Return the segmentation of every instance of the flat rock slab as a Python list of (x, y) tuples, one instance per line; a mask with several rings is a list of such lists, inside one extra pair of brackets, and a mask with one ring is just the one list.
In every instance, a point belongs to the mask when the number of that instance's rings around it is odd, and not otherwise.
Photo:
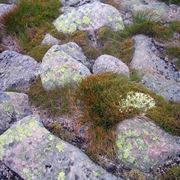
[(178, 140), (161, 129), (153, 123), (146, 118), (142, 118), (138, 117), (137, 118), (129, 119), (124, 121), (118, 125), (117, 131), (118, 135), (117, 142), (116, 141), (118, 148), (118, 155), (119, 159), (132, 168), (137, 168), (146, 172), (149, 172), (154, 166), (159, 165), (160, 165), (170, 157), (177, 156), (180, 152), (180, 144), (178, 144)]
[(22, 118), (31, 114), (31, 110), (29, 104), (28, 97), (27, 95), (22, 93), (6, 92), (0, 92), (0, 134), (1, 134), (7, 129), (15, 122), (22, 119)]
[(130, 67), (138, 71), (143, 75), (142, 79), (142, 83), (153, 91), (157, 93), (162, 96), (168, 100), (176, 101), (180, 101), (180, 71), (176, 70), (172, 64), (166, 61), (162, 58), (161, 59), (160, 54), (153, 42), (152, 39), (143, 35), (138, 35), (134, 37), (135, 43), (135, 50), (133, 58), (131, 62)]
[(108, 180), (112, 180), (116, 179), (116, 178), (94, 163), (82, 152), (77, 148), (69, 144), (54, 136), (47, 130), (43, 126), (34, 116), (29, 116), (19, 121), (2, 135), (0, 137), (0, 159), (9, 167), (15, 172), (19, 174), (22, 178), (30, 180), (51, 180), (80, 179), (84, 180), (91, 179), (95, 180), (99, 179)]
[(72, 42), (66, 44), (62, 45), (55, 45), (50, 48), (43, 58), (41, 66), (41, 78), (44, 89), (49, 90), (63, 87), (68, 84), (75, 84), (81, 80), (83, 78), (91, 74), (88, 68), (80, 62), (86, 63), (86, 58), (82, 52), (81, 48), (76, 44)]
[(84, 31), (89, 30), (89, 31), (96, 30), (104, 26), (106, 26), (113, 29), (114, 30), (120, 30), (124, 29), (124, 26), (123, 21), (121, 15), (117, 9), (109, 5), (98, 2), (92, 2), (94, 3), (89, 3), (81, 6), (77, 8), (72, 8), (68, 10), (68, 11), (61, 15), (55, 20), (53, 24), (54, 24), (57, 30), (66, 34), (68, 33), (72, 33), (78, 30)]
[(7, 50), (7, 51), (2, 52), (0, 55), (0, 91), (4, 91), (9, 88), (20, 89), (24, 89), (29, 88), (30, 85), (33, 80), (37, 77), (39, 68), (39, 64), (31, 57), (26, 55), (23, 55), (14, 51)]
[(0, 17), (1, 17), (6, 14), (12, 10), (14, 10), (12, 9), (16, 6), (14, 5), (6, 4), (0, 3)]

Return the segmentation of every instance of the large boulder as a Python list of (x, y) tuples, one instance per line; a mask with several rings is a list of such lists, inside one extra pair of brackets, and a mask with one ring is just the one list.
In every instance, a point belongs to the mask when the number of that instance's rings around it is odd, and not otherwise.
[(82, 152), (77, 148), (69, 144), (54, 136), (47, 130), (43, 126), (34, 116), (29, 116), (19, 121), (2, 135), (0, 137), (0, 159), (9, 167), (14, 171), (20, 175), (23, 179), (44, 180), (51, 180), (80, 179), (84, 180), (88, 179), (99, 180), (97, 179), (111, 180), (118, 179), (112, 175), (108, 173), (103, 169), (94, 163)]
[(89, 70), (86, 66), (81, 63), (85, 63), (86, 62), (86, 58), (82, 52), (81, 48), (76, 44), (72, 42), (66, 44), (62, 45), (55, 45), (50, 48), (43, 58), (41, 66), (41, 78), (44, 89), (49, 90), (53, 89), (58, 87), (59, 88), (64, 86), (68, 84), (73, 84), (79, 81), (83, 78), (91, 74)]
[(3, 91), (9, 88), (24, 89), (28, 88), (33, 80), (35, 79), (38, 74), (38, 70), (39, 66), (37, 62), (32, 58), (29, 56), (23, 55), (13, 51), (8, 50), (3, 52), (0, 55), (0, 90), (4, 90)]
[(93, 66), (93, 73), (98, 74), (96, 73), (111, 72), (121, 74), (129, 76), (129, 70), (128, 66), (119, 59), (118, 59), (115, 57), (108, 55), (101, 55), (101, 56), (97, 58)]
[(21, 119), (26, 116), (30, 115), (31, 113), (31, 112), (27, 95), (22, 93), (4, 92), (0, 92), (0, 134), (1, 134), (7, 129), (11, 126), (11, 124)]
[(141, 117), (136, 117), (136, 118), (125, 120), (118, 125), (117, 132), (117, 139), (116, 143), (118, 148), (118, 158), (126, 165), (132, 168), (137, 168), (143, 171), (148, 172), (154, 168), (154, 167), (162, 164), (171, 157), (179, 156), (180, 150), (180, 143), (178, 143), (178, 138), (172, 136), (165, 132), (149, 120), (149, 119)]
[(134, 56), (131, 63), (131, 68), (136, 70), (143, 75), (142, 76), (142, 81), (144, 85), (165, 98), (168, 100), (176, 101), (180, 101), (180, 72), (176, 70), (172, 64), (160, 57), (160, 53), (159, 52), (155, 46), (151, 38), (149, 38), (143, 35), (138, 35), (134, 37), (135, 43), (135, 49)]
[(78, 30), (84, 31), (89, 30), (96, 30), (104, 26), (110, 27), (114, 30), (120, 30), (124, 29), (124, 25), (123, 22), (121, 15), (117, 9), (109, 5), (98, 2), (92, 2), (94, 3), (89, 3), (81, 6), (77, 8), (72, 8), (70, 9), (66, 12), (58, 17), (54, 22), (54, 24), (58, 31), (65, 33), (72, 33)]

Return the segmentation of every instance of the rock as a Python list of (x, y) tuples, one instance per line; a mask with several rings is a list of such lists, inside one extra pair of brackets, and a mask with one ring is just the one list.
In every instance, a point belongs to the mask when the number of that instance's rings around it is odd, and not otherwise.
[(9, 12), (14, 9), (15, 6), (13, 5), (0, 3), (0, 17), (1, 17)]
[(53, 135), (47, 130), (43, 126), (39, 121), (39, 120), (32, 116), (29, 116), (19, 121), (2, 135), (0, 137), (0, 159), (9, 167), (15, 172), (19, 174), (23, 179), (45, 180), (56, 179), (60, 180), (69, 179), (80, 179), (84, 180), (89, 179), (97, 180), (95, 179), (113, 180), (117, 178), (112, 175), (108, 173), (103, 169), (94, 163), (82, 152), (77, 148), (65, 142)]
[(149, 120), (149, 119), (141, 117), (136, 117), (136, 118), (125, 120), (123, 122), (118, 125), (117, 132), (118, 136), (116, 144), (117, 144), (118, 148), (118, 158), (122, 161), (123, 161), (125, 165), (129, 166), (131, 168), (137, 168), (143, 171), (148, 172), (155, 166), (159, 165), (166, 161), (169, 157), (171, 157), (175, 156), (180, 153), (180, 144), (177, 144), (176, 139), (176, 138), (172, 136), (165, 132)]
[(38, 69), (39, 65), (38, 64), (34, 59), (29, 56), (20, 54), (14, 51), (7, 50), (7, 51), (2, 52), (0, 55), (0, 90), (3, 91), (9, 88), (22, 89), (20, 88), (25, 89), (29, 87), (31, 82), (35, 79), (38, 74)]
[[(155, 0), (121, 0), (121, 6), (122, 10), (128, 10), (132, 12), (132, 14), (136, 14), (139, 11), (145, 11), (152, 12), (150, 13), (154, 15), (153, 16), (154, 20), (164, 20), (169, 22), (170, 21), (180, 20), (180, 9), (178, 6), (174, 5), (169, 6), (163, 2), (162, 2)], [(118, 1), (120, 0), (115, 0)]]
[(62, 5), (67, 7), (71, 6), (69, 7), (76, 7), (89, 3), (91, 3), (99, 0), (67, 0), (69, 1), (65, 0), (61, 0)]
[(160, 57), (160, 53), (159, 52), (152, 41), (152, 39), (147, 37), (143, 35), (138, 35), (134, 37), (135, 43), (135, 49), (134, 56), (130, 65), (132, 69), (134, 69), (138, 71), (142, 74), (142, 83), (153, 91), (157, 93), (162, 96), (168, 100), (176, 101), (180, 101), (180, 72), (176, 70), (172, 64), (166, 61)]
[(47, 33), (44, 38), (42, 42), (43, 45), (56, 45), (60, 44), (60, 40), (57, 39), (51, 35), (52, 34)]
[(4, 92), (0, 92), (0, 134), (1, 134), (7, 129), (15, 122), (22, 119), (22, 118), (31, 114), (31, 112), (27, 95), (22, 93)]
[(43, 58), (41, 66), (41, 78), (43, 87), (47, 90), (53, 89), (57, 87), (62, 87), (68, 84), (73, 84), (79, 81), (83, 78), (91, 74), (89, 70), (86, 66), (81, 63), (82, 62), (86, 61), (86, 58), (82, 52), (80, 47), (76, 44), (71, 42), (63, 45), (55, 45), (50, 48)]
[(58, 17), (53, 23), (58, 31), (65, 33), (72, 33), (78, 30), (83, 31), (89, 30), (90, 31), (96, 30), (104, 26), (110, 27), (111, 28), (116, 31), (124, 29), (124, 26), (123, 21), (121, 15), (117, 9), (109, 5), (98, 2), (92, 2), (94, 3), (89, 3), (81, 6), (77, 8), (72, 8), (70, 9), (66, 12)]
[(121, 74), (129, 76), (129, 69), (127, 65), (120, 60), (112, 56), (108, 55), (101, 55), (101, 56), (97, 58), (94, 64), (93, 69), (93, 73), (98, 74), (96, 73), (111, 72)]

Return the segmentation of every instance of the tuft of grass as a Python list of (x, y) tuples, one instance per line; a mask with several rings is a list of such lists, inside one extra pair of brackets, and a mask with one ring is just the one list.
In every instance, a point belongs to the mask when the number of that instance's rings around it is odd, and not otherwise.
[(32, 104), (43, 109), (46, 109), (49, 114), (50, 115), (54, 116), (64, 114), (71, 114), (71, 110), (70, 106), (72, 102), (71, 101), (72, 90), (73, 88), (69, 86), (64, 87), (64, 88), (52, 90), (50, 91), (45, 91), (42, 85), (41, 80), (39, 77), (34, 84), (32, 84), (28, 93), (30, 101)]
[(180, 179), (180, 167), (179, 166), (175, 166), (171, 168), (167, 171), (167, 172), (159, 177), (160, 180), (176, 180)]
[(171, 47), (167, 47), (166, 50), (166, 54), (168, 55), (169, 59), (173, 59), (171, 60), (175, 59), (174, 65), (175, 64), (177, 69), (180, 69), (180, 47), (176, 46), (169, 46)]
[(52, 46), (48, 45), (41, 45), (34, 47), (29, 53), (28, 51), (28, 55), (34, 58), (36, 61), (41, 62), (45, 54), (50, 48)]
[[(43, 59), (41, 58), (44, 54), (44, 51), (45, 47), (40, 47), (40, 46), (45, 34), (48, 32), (55, 36), (59, 38), (58, 33), (55, 29), (52, 24), (52, 21), (59, 15), (60, 1), (58, 0), (21, 0), (17, 7), (13, 10), (5, 15), (3, 18), (3, 23), (5, 27), (6, 32), (12, 35), (17, 37), (17, 38), (20, 42), (24, 52), (27, 54), (31, 55), (31, 54), (35, 55), (34, 57), (38, 60)], [(38, 48), (39, 52), (35, 52)], [(35, 47), (38, 46), (37, 48)]]
[(175, 4), (180, 5), (180, 1), (178, 0), (160, 0), (168, 4)]

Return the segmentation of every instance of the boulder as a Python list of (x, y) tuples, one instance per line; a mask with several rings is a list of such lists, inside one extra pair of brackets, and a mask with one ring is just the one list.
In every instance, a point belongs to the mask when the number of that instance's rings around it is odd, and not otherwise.
[(75, 84), (81, 80), (83, 78), (91, 74), (89, 70), (86, 66), (81, 63), (86, 61), (86, 58), (82, 52), (80, 47), (76, 44), (71, 42), (63, 45), (55, 45), (50, 48), (43, 58), (41, 66), (41, 78), (44, 89), (49, 90), (62, 87), (68, 84)]
[(33, 116), (28, 116), (23, 119), (19, 121), (8, 130), (4, 134), (0, 136), (0, 159), (9, 167), (15, 172), (19, 174), (23, 179), (28, 179), (39, 180), (41, 179), (46, 180), (55, 179), (59, 180), (72, 179), (80, 179), (84, 180), (88, 179), (99, 180), (97, 179), (109, 180), (113, 180), (118, 179), (110, 174), (90, 160), (83, 152), (77, 148), (51, 134), (48, 130), (45, 129), (38, 119)]
[(52, 34), (47, 33), (42, 41), (42, 43), (40, 44), (47, 45), (56, 45), (60, 44), (60, 40), (57, 39), (51, 35)]
[(89, 3), (91, 3), (99, 0), (67, 0), (69, 1), (65, 0), (61, 0), (62, 5), (66, 7), (76, 7)]
[(14, 51), (6, 50), (8, 51), (5, 51), (0, 54), (0, 90), (3, 91), (9, 88), (21, 89), (25, 89), (29, 87), (31, 83), (36, 77), (38, 74), (38, 70), (39, 66), (37, 62), (31, 57), (26, 55), (23, 55)]
[[(135, 14), (140, 11), (145, 11), (150, 12), (154, 20), (164, 20), (169, 22), (170, 21), (180, 20), (180, 9), (178, 6), (174, 5), (169, 6), (163, 2), (161, 2), (157, 0), (121, 0), (121, 6), (122, 10), (127, 10), (132, 12), (132, 14)], [(120, 0), (115, 0), (118, 1)]]
[(116, 31), (124, 29), (124, 25), (123, 22), (121, 15), (117, 9), (109, 5), (101, 3), (102, 2), (92, 2), (94, 3), (89, 3), (81, 6), (77, 8), (72, 8), (70, 9), (66, 12), (58, 17), (53, 23), (58, 31), (60, 32), (67, 33), (72, 33), (78, 30), (83, 31), (89, 30), (90, 31), (96, 30), (104, 26), (110, 27), (111, 28)]
[(7, 4), (0, 3), (0, 17), (1, 17), (9, 12), (14, 9), (15, 5)]
[(134, 69), (138, 71), (142, 74), (142, 82), (144, 85), (165, 98), (168, 100), (176, 101), (180, 101), (180, 71), (176, 70), (174, 66), (170, 63), (162, 58), (158, 50), (154, 44), (152, 40), (152, 38), (147, 37), (143, 35), (138, 35), (134, 37), (135, 43), (135, 49), (134, 56), (130, 65), (132, 69)]
[(93, 66), (93, 72), (94, 74), (106, 72), (111, 72), (121, 74), (128, 76), (129, 76), (129, 70), (128, 66), (119, 59), (118, 59), (115, 57), (108, 55), (103, 55), (99, 57), (98, 57), (95, 62)]
[(137, 118), (128, 119), (119, 124), (117, 130), (117, 139), (116, 143), (118, 148), (118, 156), (119, 160), (123, 161), (125, 165), (129, 166), (131, 168), (137, 168), (141, 170), (146, 172), (150, 172), (153, 167), (163, 164), (168, 158), (173, 157), (179, 155), (180, 151), (180, 144), (177, 139), (177, 138), (167, 133), (161, 129), (156, 125), (148, 119), (143, 117), (135, 117)]
[(1, 134), (7, 129), (15, 122), (22, 119), (22, 118), (31, 114), (31, 110), (29, 104), (28, 97), (27, 95), (22, 93), (6, 92), (0, 92), (0, 134)]

